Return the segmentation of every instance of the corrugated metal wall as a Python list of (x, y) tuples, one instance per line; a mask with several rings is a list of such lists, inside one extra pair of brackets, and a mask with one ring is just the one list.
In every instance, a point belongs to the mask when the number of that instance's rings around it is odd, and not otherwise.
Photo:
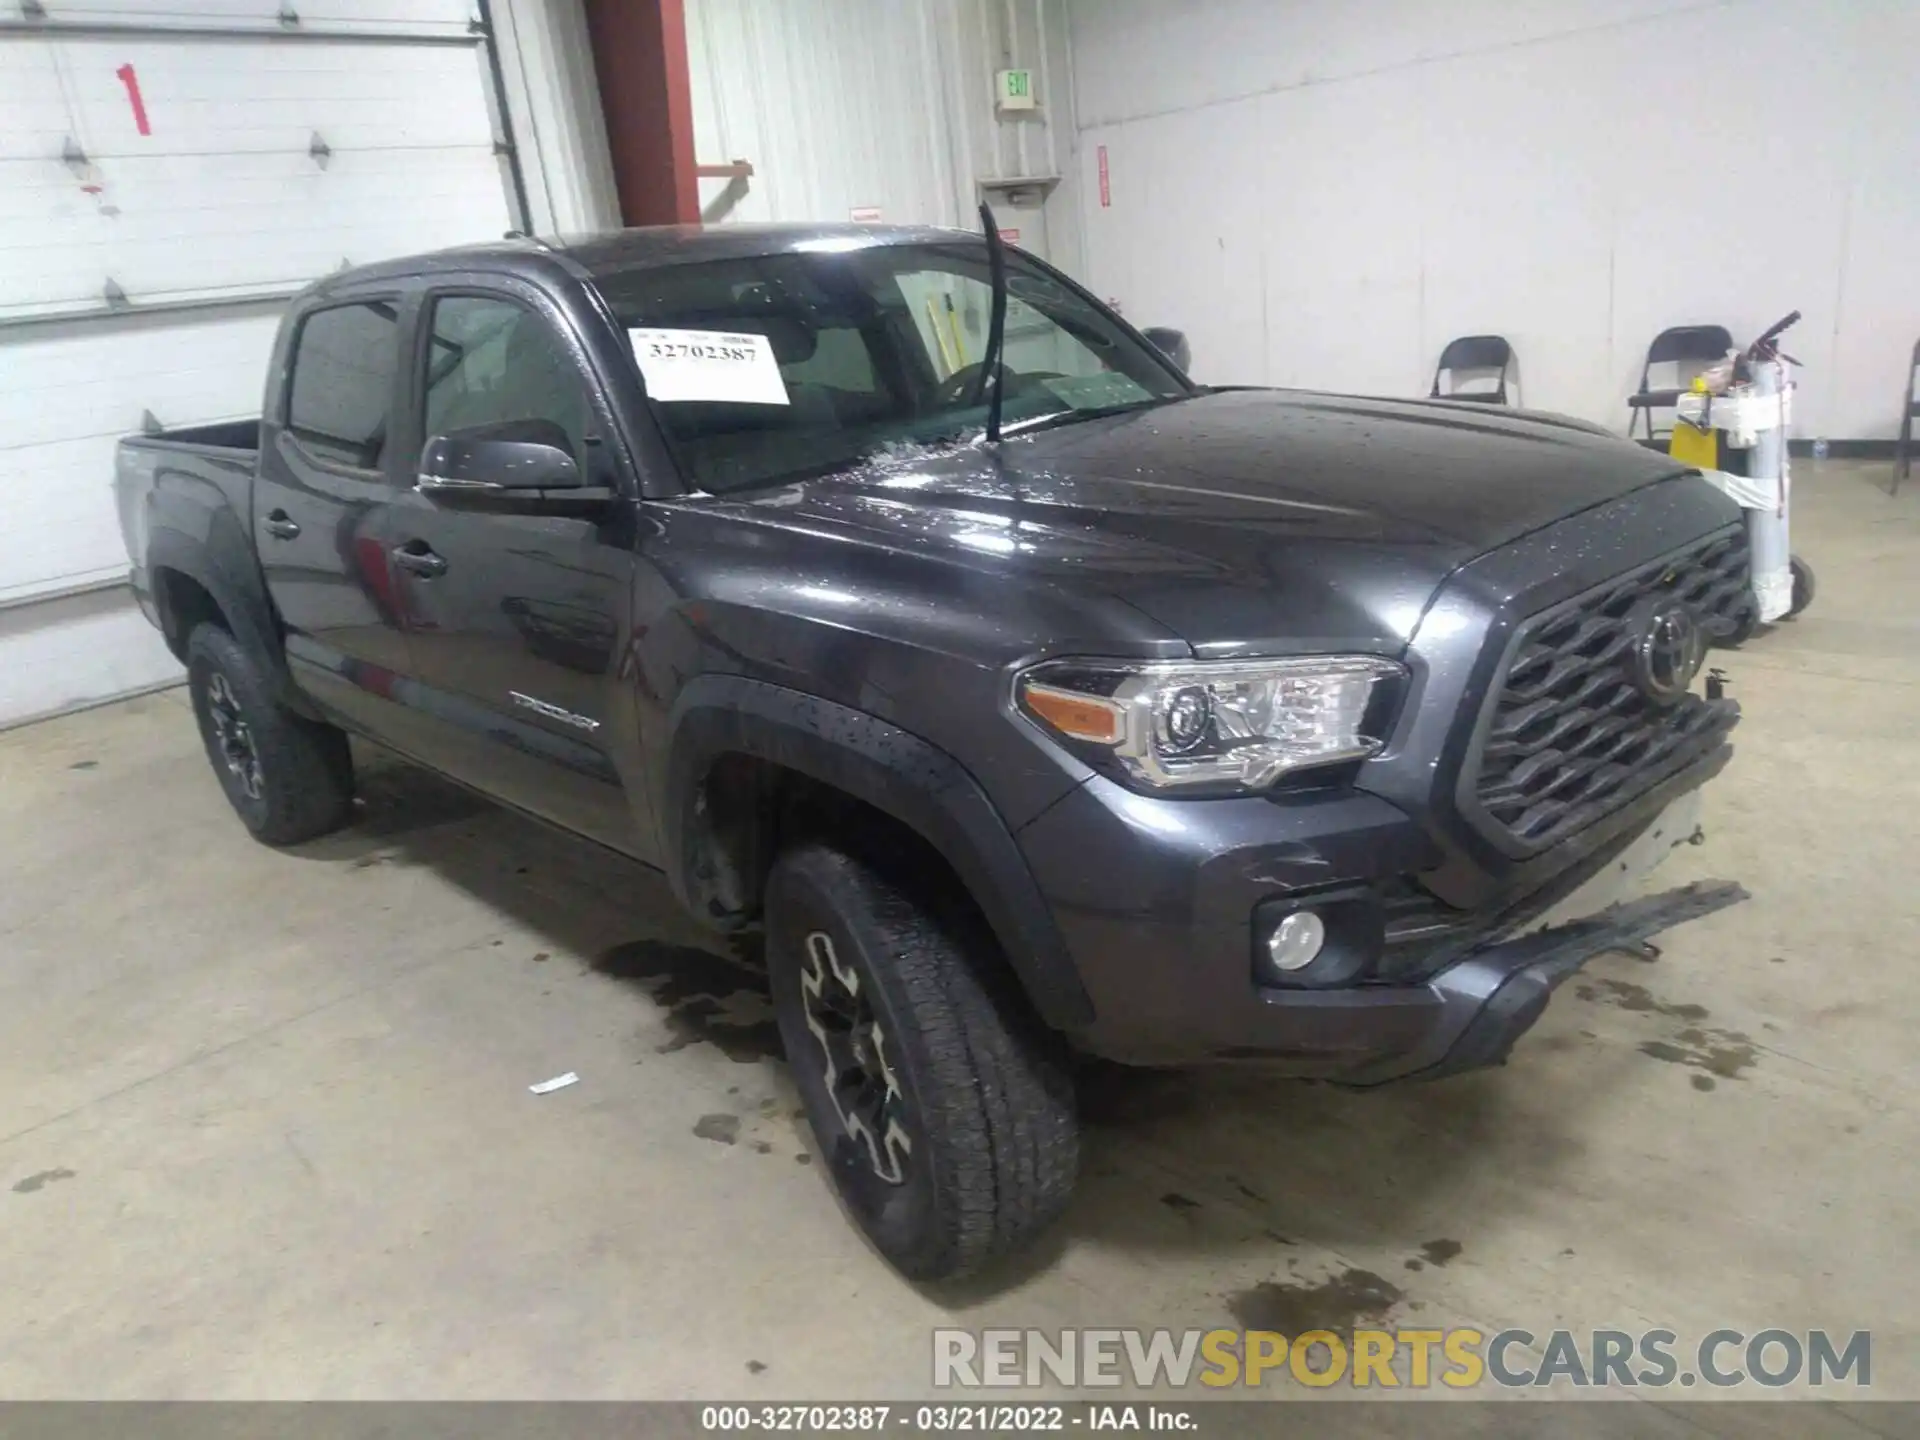
[(571, 234), (618, 228), (621, 222), (593, 62), (581, 0), (492, 0), (491, 13), (496, 28), (503, 86), (527, 187), (530, 229), (540, 235)]
[[(738, 220), (848, 220), (857, 209), (878, 209), (884, 221), (973, 226), (980, 181), (1059, 177), (1071, 171), (1072, 108), (1062, 0), (690, 0), (686, 6), (697, 154), (702, 164), (747, 159), (756, 171), (742, 193), (728, 194), (724, 181), (702, 181), (702, 204), (709, 216)], [(1052, 257), (1072, 269), (1078, 262), (1078, 230), (1068, 181), (1052, 191), (1046, 206)], [(1031, 70), (1038, 108), (1019, 118), (995, 114), (994, 72), (1010, 67)]]

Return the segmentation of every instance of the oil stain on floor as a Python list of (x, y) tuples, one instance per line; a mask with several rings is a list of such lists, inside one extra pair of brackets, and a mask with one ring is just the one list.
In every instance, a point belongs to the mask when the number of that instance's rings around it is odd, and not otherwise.
[(50, 1183), (76, 1178), (76, 1172), (63, 1167), (58, 1167), (30, 1175), (15, 1183), (11, 1188), (14, 1193), (23, 1194), (37, 1192)]
[(638, 985), (661, 1007), (670, 1038), (656, 1047), (660, 1053), (671, 1053), (698, 1043), (713, 1044), (737, 1064), (778, 1057), (782, 1051), (764, 973), (738, 961), (699, 948), (643, 939), (619, 945), (599, 956), (593, 963), (594, 971)]
[(1704, 1006), (1689, 1003), (1671, 1004), (1657, 1000), (1644, 985), (1610, 979), (1597, 979), (1577, 986), (1576, 993), (1581, 1000), (1608, 1002), (1623, 1010), (1639, 1013), (1651, 1013), (1691, 1023), (1706, 1019), (1709, 1013)]
[(737, 1142), (740, 1123), (739, 1117), (731, 1114), (717, 1113), (702, 1116), (693, 1127), (692, 1132), (696, 1137), (731, 1146)]
[(1648, 1041), (1639, 1046), (1642, 1053), (1653, 1058), (1690, 1067), (1708, 1073), (1694, 1076), (1695, 1089), (1713, 1089), (1712, 1078), (1737, 1079), (1757, 1061), (1757, 1051), (1749, 1036), (1741, 1032), (1693, 1026), (1679, 1031), (1671, 1041)]
[(1378, 1322), (1404, 1297), (1404, 1292), (1377, 1274), (1363, 1269), (1350, 1268), (1315, 1284), (1296, 1281), (1267, 1281), (1227, 1297), (1228, 1307), (1243, 1329), (1275, 1332), (1292, 1337), (1318, 1329), (1346, 1335), (1365, 1322)]
[(1712, 1091), (1720, 1079), (1737, 1079), (1757, 1062), (1758, 1050), (1746, 1033), (1702, 1025), (1710, 1012), (1699, 1004), (1663, 1002), (1642, 985), (1610, 979), (1595, 979), (1576, 986), (1576, 993), (1581, 1000), (1611, 1004), (1625, 1011), (1654, 1015), (1682, 1022), (1684, 1026), (1667, 1039), (1645, 1041), (1637, 1047), (1645, 1056), (1700, 1071), (1690, 1081), (1696, 1090)]

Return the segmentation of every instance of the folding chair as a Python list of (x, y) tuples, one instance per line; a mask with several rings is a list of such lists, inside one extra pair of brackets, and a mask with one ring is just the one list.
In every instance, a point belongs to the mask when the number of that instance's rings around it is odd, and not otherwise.
[[(1674, 408), (1679, 395), (1687, 390), (1700, 372), (1725, 358), (1733, 343), (1728, 329), (1717, 325), (1691, 325), (1664, 329), (1649, 346), (1638, 391), (1629, 397), (1629, 439), (1633, 436), (1636, 417), (1644, 415), (1648, 441), (1656, 439), (1652, 410)], [(1655, 389), (1651, 385), (1652, 368), (1667, 364), (1675, 367), (1672, 387)]]
[[(1433, 379), (1429, 398), (1508, 405), (1509, 370), (1515, 366), (1513, 349), (1504, 337), (1493, 335), (1458, 337), (1443, 349)], [(1491, 373), (1492, 389), (1461, 389), (1463, 381), (1484, 382)], [(1514, 388), (1518, 392), (1518, 377), (1513, 376)]]
[(1895, 463), (1890, 494), (1897, 494), (1900, 485), (1908, 477), (1912, 456), (1914, 420), (1920, 416), (1920, 400), (1916, 396), (1916, 372), (1920, 372), (1920, 342), (1916, 342), (1910, 359), (1899, 436), (1896, 444)]

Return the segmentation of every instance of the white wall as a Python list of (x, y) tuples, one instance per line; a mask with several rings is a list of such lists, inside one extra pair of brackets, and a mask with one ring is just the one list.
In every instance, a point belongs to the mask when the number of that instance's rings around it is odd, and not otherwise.
[[(701, 164), (747, 159), (756, 170), (744, 193), (724, 212), (727, 220), (848, 220), (854, 208), (877, 207), (884, 222), (977, 226), (978, 181), (1068, 174), (1071, 112), (1063, 0), (690, 0), (686, 6), (697, 156)], [(1071, 269), (1079, 263), (1076, 205), (1070, 181), (1055, 190), (1045, 206), (1051, 258)], [(993, 72), (1010, 67), (1032, 70), (1038, 109), (1022, 119), (995, 115)], [(725, 206), (724, 181), (708, 180), (701, 185), (703, 207), (712, 213)]]
[[(1201, 379), (1424, 395), (1440, 346), (1459, 333), (1504, 332), (1519, 351), (1526, 403), (1621, 426), (1647, 341), (1666, 324), (1718, 321), (1744, 338), (1794, 307), (1806, 313), (1787, 347), (1804, 361), (1798, 433), (1864, 439), (1893, 433), (1907, 356), (1920, 329), (1920, 8), (1910, 0), (1457, 0), (1377, 0), (1338, 6), (1304, 0), (1069, 0), (1087, 280), (1139, 322), (1184, 326)], [(1095, 178), (1100, 146), (1107, 149), (1112, 205), (1100, 205)]]

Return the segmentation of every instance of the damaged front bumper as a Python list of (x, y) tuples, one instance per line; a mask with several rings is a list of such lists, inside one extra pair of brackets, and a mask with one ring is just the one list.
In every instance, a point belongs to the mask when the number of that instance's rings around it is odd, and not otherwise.
[(1326, 906), (1336, 928), (1350, 919), (1333, 913), (1326, 896), (1356, 905), (1355, 943), (1368, 943), (1365, 902), (1436, 863), (1425, 833), (1394, 805), (1364, 792), (1175, 803), (1138, 796), (1096, 775), (1021, 831), (1022, 848), (1092, 1007), (1091, 1018), (1067, 1032), (1077, 1049), (1120, 1063), (1164, 1067), (1215, 1063), (1254, 1064), (1274, 1075), (1366, 1084), (1495, 1063), (1535, 1019), (1554, 983), (1594, 953), (1627, 944), (1742, 897), (1738, 887), (1707, 887), (1639, 901), (1651, 872), (1699, 835), (1700, 801), (1694, 790), (1670, 799), (1619, 847), (1585, 854), (1539, 887), (1479, 911), (1414, 911), (1404, 926), (1382, 906), (1379, 964), (1362, 979), (1318, 985), (1277, 983), (1261, 964), (1276, 902), (1294, 908)]
[(1748, 898), (1748, 891), (1733, 881), (1703, 881), (1612, 907), (1593, 915), (1488, 946), (1464, 956), (1424, 985), (1438, 1006), (1420, 1044), (1393, 1057), (1335, 1077), (1345, 1083), (1365, 1086), (1406, 1079), (1431, 1079), (1503, 1063), (1517, 1040), (1540, 1018), (1555, 988), (1591, 958), (1610, 949), (1630, 948), (1671, 927), (1711, 914)]

